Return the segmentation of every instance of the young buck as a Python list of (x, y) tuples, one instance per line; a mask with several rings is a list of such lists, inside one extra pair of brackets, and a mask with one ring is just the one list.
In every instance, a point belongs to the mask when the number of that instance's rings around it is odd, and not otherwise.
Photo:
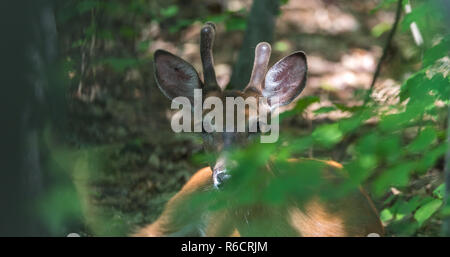
[[(223, 185), (232, 179), (227, 169), (229, 165), (226, 153), (230, 148), (247, 143), (250, 133), (242, 132), (202, 132), (205, 150), (217, 153), (217, 162), (198, 171), (166, 205), (164, 211), (155, 222), (139, 230), (134, 236), (194, 236), (198, 235), (209, 236), (366, 236), (372, 233), (383, 234), (383, 228), (374, 205), (362, 189), (356, 189), (338, 198), (328, 199), (320, 196), (320, 190), (326, 190), (347, 180), (339, 164), (331, 161), (306, 160), (291, 160), (287, 163), (316, 162), (323, 165), (323, 173), (320, 177), (325, 181), (320, 187), (311, 189), (311, 197), (297, 201), (292, 200), (282, 205), (266, 205), (261, 203), (243, 207), (211, 211), (206, 207), (208, 203), (204, 203), (204, 208), (191, 204), (191, 200), (199, 194), (211, 190), (223, 190)], [(226, 106), (225, 97), (241, 97), (245, 99), (252, 97), (264, 97), (269, 109), (288, 104), (301, 93), (306, 84), (307, 62), (304, 52), (295, 52), (279, 61), (267, 71), (271, 50), (269, 43), (261, 43), (256, 47), (253, 70), (249, 84), (243, 91), (222, 91), (216, 80), (212, 54), (212, 50), (216, 27), (211, 23), (206, 23), (201, 30), (201, 58), (203, 66), (204, 82), (201, 81), (195, 69), (183, 59), (163, 50), (157, 50), (154, 57), (155, 65), (155, 78), (160, 89), (168, 98), (173, 99), (179, 96), (187, 97), (192, 103), (194, 98), (194, 89), (203, 89), (203, 100), (209, 96), (219, 97)], [(283, 171), (273, 163), (260, 170), (261, 174), (269, 174), (269, 178)], [(246, 108), (245, 119), (253, 119)], [(304, 170), (294, 170), (299, 173), (308, 172)], [(299, 183), (299, 187), (309, 187)]]

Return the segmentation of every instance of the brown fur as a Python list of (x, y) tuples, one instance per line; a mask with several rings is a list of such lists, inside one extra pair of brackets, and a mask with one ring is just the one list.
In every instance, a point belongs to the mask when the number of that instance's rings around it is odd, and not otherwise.
[[(286, 206), (275, 207), (259, 206), (253, 206), (243, 210), (228, 210), (209, 213), (201, 206), (195, 209), (189, 205), (190, 200), (198, 193), (210, 189), (212, 185), (212, 170), (207, 167), (198, 171), (172, 199), (167, 203), (163, 212), (155, 222), (139, 230), (134, 236), (194, 236), (200, 234), (192, 233), (177, 233), (192, 224), (198, 225), (200, 220), (203, 227), (203, 235), (210, 236), (305, 236), (309, 237), (320, 236), (366, 236), (372, 232), (383, 236), (384, 231), (376, 210), (371, 200), (363, 190), (356, 191), (340, 199), (328, 201), (314, 197), (303, 204), (292, 202)], [(327, 165), (334, 170), (340, 170), (342, 165), (333, 161), (327, 161)], [(296, 162), (301, 160), (292, 159), (288, 162)]]

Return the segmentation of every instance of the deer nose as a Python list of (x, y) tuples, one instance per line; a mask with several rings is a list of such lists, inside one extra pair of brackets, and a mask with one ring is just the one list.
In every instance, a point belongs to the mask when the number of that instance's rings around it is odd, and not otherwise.
[(222, 188), (225, 183), (231, 176), (224, 170), (225, 171), (216, 172), (214, 176), (214, 186), (219, 189)]

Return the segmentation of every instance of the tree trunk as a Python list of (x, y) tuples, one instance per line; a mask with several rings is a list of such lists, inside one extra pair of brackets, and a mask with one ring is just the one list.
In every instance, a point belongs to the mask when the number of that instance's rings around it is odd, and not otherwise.
[(0, 107), (3, 112), (1, 124), (3, 124), (1, 134), (4, 138), (1, 145), (0, 190), (0, 236), (35, 236), (48, 235), (35, 210), (37, 199), (42, 195), (44, 175), (42, 170), (40, 138), (44, 118), (43, 114), (45, 87), (48, 83), (47, 72), (47, 67), (56, 58), (56, 27), (50, 1), (32, 0), (22, 1), (2, 1), (0, 8), (3, 12), (1, 16), (2, 31), (3, 37), (0, 44), (4, 44), (0, 48), (5, 50), (2, 54), (1, 81), (3, 98), (1, 102), (4, 106)]
[(230, 83), (226, 88), (233, 89), (243, 89), (249, 81), (252, 69), (255, 48), (257, 44), (264, 41), (267, 42), (272, 43), (276, 19), (279, 12), (279, 0), (255, 0), (252, 5), (251, 11), (247, 20), (247, 27), (237, 62), (234, 66)]

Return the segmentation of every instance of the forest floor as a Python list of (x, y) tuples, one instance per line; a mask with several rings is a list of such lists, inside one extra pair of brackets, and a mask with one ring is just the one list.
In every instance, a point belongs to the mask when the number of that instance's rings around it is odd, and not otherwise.
[[(86, 231), (86, 235), (125, 235), (142, 225), (152, 222), (161, 212), (164, 205), (202, 164), (193, 161), (193, 156), (202, 152), (201, 141), (194, 134), (174, 134), (170, 128), (170, 103), (157, 88), (151, 73), (152, 69), (146, 70), (133, 69), (126, 72), (125, 76), (108, 78), (92, 87), (100, 89), (94, 98), (87, 101), (80, 98), (73, 101), (71, 108), (71, 127), (77, 140), (106, 154), (107, 164), (95, 171), (86, 185), (85, 215), (90, 216)], [(295, 117), (285, 120), (281, 126), (281, 130), (297, 131), (303, 134), (308, 133), (318, 124), (342, 118), (346, 115), (338, 111), (327, 113), (314, 113), (318, 109), (331, 104), (331, 100), (351, 105), (361, 104), (361, 91), (369, 86), (386, 37), (386, 33), (379, 37), (374, 36), (374, 27), (380, 23), (393, 24), (394, 12), (382, 10), (374, 14), (368, 14), (375, 6), (374, 1), (342, 1), (292, 0), (283, 6), (277, 22), (271, 64), (293, 51), (301, 50), (307, 53), (309, 69), (308, 84), (301, 96), (315, 95), (321, 98), (320, 104), (313, 105), (300, 117)], [(411, 38), (403, 34), (396, 37), (373, 96), (380, 101), (396, 101), (390, 97), (396, 95), (406, 71), (412, 67), (416, 55)], [(158, 48), (163, 48), (179, 55), (193, 64), (196, 68), (200, 68), (199, 39), (200, 23), (196, 23), (171, 36), (156, 24), (152, 23), (147, 26), (145, 34), (151, 39), (148, 55)], [(236, 57), (242, 37), (242, 32), (229, 32), (219, 23), (215, 49), (215, 62), (220, 85), (224, 85), (229, 81), (232, 64)], [(121, 84), (114, 97), (102, 97), (102, 83)], [(330, 154), (329, 159), (339, 158), (340, 149), (334, 149)], [(432, 175), (426, 185), (436, 179)], [(399, 44), (407, 47), (398, 48)]]

